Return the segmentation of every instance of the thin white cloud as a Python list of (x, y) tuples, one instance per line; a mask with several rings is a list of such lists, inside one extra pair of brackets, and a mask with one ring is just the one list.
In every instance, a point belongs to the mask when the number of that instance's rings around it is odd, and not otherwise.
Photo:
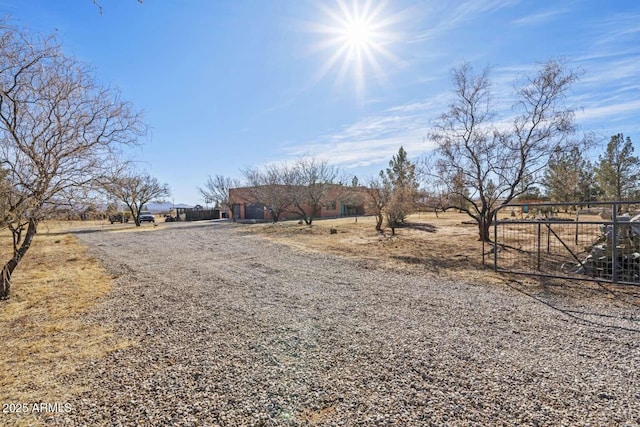
[(580, 111), (576, 112), (577, 119), (581, 122), (587, 123), (590, 121), (601, 121), (605, 119), (618, 121), (631, 116), (637, 116), (638, 111), (640, 111), (640, 100), (630, 100), (628, 101), (602, 105), (594, 104), (584, 108)]
[(376, 115), (370, 116), (334, 132), (320, 136), (312, 141), (303, 144), (286, 147), (284, 151), (288, 157), (296, 157), (305, 154), (309, 154), (328, 159), (331, 163), (348, 168), (367, 166), (388, 160), (402, 145), (414, 157), (429, 151), (434, 147), (426, 139), (430, 124), (430, 120), (446, 105), (435, 99), (425, 102), (417, 102), (391, 107)]
[(610, 17), (601, 19), (593, 24), (594, 31), (599, 35), (595, 43), (600, 46), (609, 45), (618, 45), (625, 40), (636, 37), (640, 34), (640, 13), (621, 13)]
[(636, 83), (640, 74), (640, 51), (633, 55), (620, 59), (610, 58), (606, 60), (590, 61), (584, 64), (588, 71), (581, 79), (581, 85), (588, 86), (602, 86), (616, 82), (616, 84), (623, 83)]
[(302, 147), (299, 151), (293, 151), (289, 155), (297, 156), (309, 154), (329, 160), (332, 164), (348, 168), (368, 166), (388, 161), (402, 145), (413, 158), (433, 149), (433, 145), (424, 137), (422, 131), (411, 134), (398, 135), (387, 138), (375, 138), (357, 141), (344, 141), (332, 144), (318, 143)]
[(617, 131), (637, 132), (638, 126), (638, 111), (640, 111), (640, 100), (637, 95), (640, 91), (640, 49), (634, 49), (630, 50), (623, 47), (625, 54), (621, 55), (619, 50), (611, 50), (606, 53), (601, 47), (597, 47), (594, 54), (580, 58), (580, 64), (585, 70), (585, 76), (578, 82), (574, 99), (575, 103), (582, 108), (576, 112), (576, 118), (581, 127), (589, 129), (601, 129), (624, 128)]
[(519, 2), (516, 0), (470, 0), (459, 4), (457, 8), (453, 9), (452, 18), (450, 24), (455, 27), (467, 21), (475, 19), (481, 15), (494, 12), (501, 9), (513, 6)]
[[(640, 49), (626, 49), (622, 46), (621, 50), (610, 50), (607, 54), (598, 48), (593, 52), (586, 54), (575, 60), (567, 59), (567, 65), (579, 72), (584, 71), (568, 96), (567, 105), (575, 108), (577, 122), (583, 130), (587, 130), (604, 127), (609, 122), (621, 123), (625, 127), (637, 127), (636, 125), (640, 103), (638, 96), (640, 92)], [(492, 78), (496, 94), (503, 100), (502, 106), (504, 115), (507, 116), (507, 103), (512, 101), (511, 83), (516, 78), (529, 74), (536, 68), (537, 64), (516, 64), (493, 69)]]
[(517, 26), (533, 26), (542, 24), (552, 20), (556, 17), (560, 15), (564, 14), (568, 12), (566, 8), (560, 8), (562, 9), (549, 10), (521, 17), (512, 21), (511, 24)]
[(440, 3), (440, 8), (436, 10), (435, 3), (431, 5), (431, 9), (424, 16), (430, 20), (429, 31), (418, 34), (413, 37), (412, 43), (422, 43), (440, 36), (444, 36), (451, 31), (479, 18), (483, 15), (495, 12), (502, 9), (511, 7), (518, 3), (518, 0), (467, 0), (452, 8), (449, 4), (444, 2)]

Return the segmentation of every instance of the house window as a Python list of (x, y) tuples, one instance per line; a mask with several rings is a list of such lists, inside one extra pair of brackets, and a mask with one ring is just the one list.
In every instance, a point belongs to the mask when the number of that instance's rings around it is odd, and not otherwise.
[(336, 201), (330, 201), (332, 202), (328, 202), (325, 206), (325, 209), (330, 210), (336, 210)]

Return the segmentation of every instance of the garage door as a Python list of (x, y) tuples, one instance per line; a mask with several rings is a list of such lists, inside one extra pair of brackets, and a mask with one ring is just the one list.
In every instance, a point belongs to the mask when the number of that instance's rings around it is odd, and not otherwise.
[(245, 218), (248, 219), (264, 219), (264, 205), (258, 204), (248, 204), (246, 205), (245, 206)]

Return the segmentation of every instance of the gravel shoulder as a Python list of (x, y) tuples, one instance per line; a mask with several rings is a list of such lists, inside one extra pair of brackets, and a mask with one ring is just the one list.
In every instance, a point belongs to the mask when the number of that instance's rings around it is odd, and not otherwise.
[(597, 301), (566, 302), (561, 311), (512, 288), (457, 282), (435, 276), (375, 268), (371, 264), (323, 254), (302, 252), (241, 231), (227, 224), (205, 224), (137, 233), (94, 232), (78, 234), (111, 273), (119, 276), (115, 290), (91, 315), (93, 321), (113, 326), (118, 333), (138, 343), (91, 364), (74, 379), (91, 389), (72, 403), (74, 411), (55, 417), (59, 425), (203, 425), (210, 426), (263, 425), (267, 426), (346, 425), (640, 425), (640, 311), (634, 305), (613, 310)]

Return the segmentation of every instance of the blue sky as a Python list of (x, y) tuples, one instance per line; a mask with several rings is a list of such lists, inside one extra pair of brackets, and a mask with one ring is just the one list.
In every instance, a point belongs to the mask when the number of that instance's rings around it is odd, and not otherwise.
[[(565, 57), (569, 64), (583, 73), (567, 101), (577, 107), (577, 120), (582, 130), (595, 132), (603, 146), (612, 134), (621, 132), (631, 137), (640, 155), (640, 2), (633, 0), (519, 1), (513, 0), (439, 1), (293, 0), (144, 0), (99, 0), (102, 14), (92, 0), (0, 0), (0, 12), (14, 23), (42, 33), (56, 33), (67, 52), (92, 65), (100, 82), (119, 87), (124, 97), (144, 112), (150, 132), (133, 155), (154, 175), (171, 186), (174, 202), (202, 203), (197, 187), (213, 174), (241, 177), (240, 168), (293, 159), (305, 153), (325, 157), (351, 175), (372, 175), (385, 166), (401, 144), (414, 159), (433, 149), (426, 137), (432, 120), (445, 110), (451, 96), (450, 69), (468, 60), (477, 70), (490, 65), (498, 94), (508, 93), (515, 80), (549, 58)], [(370, 19), (366, 25), (355, 19), (358, 35), (348, 23), (356, 8)], [(366, 46), (372, 53), (368, 58), (358, 46)], [(589, 155), (597, 160), (598, 150)]]

